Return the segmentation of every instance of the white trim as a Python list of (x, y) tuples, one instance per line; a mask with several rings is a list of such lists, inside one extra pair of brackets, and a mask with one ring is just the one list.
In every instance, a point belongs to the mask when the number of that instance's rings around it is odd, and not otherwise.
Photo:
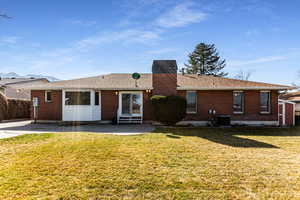
[[(279, 105), (283, 105), (283, 124), (281, 125), (285, 126), (286, 124), (286, 104), (292, 104), (293, 106), (293, 117), (292, 115), (293, 121), (293, 126), (295, 126), (296, 122), (295, 123), (296, 109), (296, 103), (286, 100), (283, 100), (279, 99), (278, 107)], [(281, 114), (278, 111), (279, 115)]]
[[(69, 90), (62, 90), (62, 121), (100, 121), (101, 119), (102, 112), (101, 105), (101, 91), (90, 90), (84, 89), (73, 89)], [(90, 92), (90, 105), (65, 105), (66, 92)], [(99, 106), (97, 105), (96, 107), (95, 102), (95, 92), (99, 92)], [(75, 115), (76, 116), (75, 119), (73, 119)], [(101, 112), (96, 114), (96, 112)], [(72, 113), (74, 113), (73, 115), (72, 117)], [(67, 114), (68, 112), (69, 116)]]
[[(51, 103), (52, 101), (52, 91), (48, 90), (46, 90), (45, 93), (44, 97), (45, 95), (45, 102), (47, 103)], [(47, 94), (49, 91), (51, 94), (51, 100), (50, 101), (47, 99), (48, 95)]]
[(233, 114), (238, 115), (244, 114), (244, 112), (233, 112)]
[(262, 111), (259, 113), (263, 115), (267, 115), (271, 114), (271, 112), (263, 111)]
[(264, 93), (268, 93), (269, 94), (268, 105), (268, 111), (261, 111), (260, 112), (260, 114), (271, 114), (271, 97), (272, 99), (271, 95), (271, 91), (263, 90), (264, 91), (260, 91), (260, 111), (261, 110), (261, 94)]
[(232, 106), (233, 111), (233, 114), (239, 115), (244, 114), (245, 110), (245, 95), (244, 91), (233, 91), (232, 94), (233, 98), (233, 102), (232, 103), (234, 107), (234, 94), (237, 93), (242, 93), (242, 111), (234, 111), (234, 109)]
[(123, 115), (122, 112), (122, 94), (140, 94), (141, 96), (141, 105), (140, 112), (142, 113), (138, 114), (133, 114), (129, 116), (134, 116), (132, 117), (137, 116), (137, 117), (141, 116), (142, 118), (143, 114), (143, 91), (119, 91), (118, 94), (119, 92), (118, 96), (119, 94), (119, 102), (118, 115), (118, 119), (121, 116), (126, 116), (128, 115)]
[(287, 100), (285, 100), (279, 99), (279, 102), (287, 103), (292, 104), (296, 105), (295, 104), (297, 103)]
[(253, 126), (257, 125), (258, 126), (262, 125), (269, 126), (277, 126), (278, 122), (279, 121), (249, 121), (239, 120), (241, 121), (237, 120), (232, 120), (231, 123), (231, 125), (246, 125)]

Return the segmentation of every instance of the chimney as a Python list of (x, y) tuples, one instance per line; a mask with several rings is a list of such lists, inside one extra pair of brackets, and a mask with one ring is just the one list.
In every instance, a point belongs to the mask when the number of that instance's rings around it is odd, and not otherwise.
[(177, 93), (177, 69), (178, 69), (177, 65), (176, 60), (155, 60), (153, 61), (152, 70), (152, 76), (153, 94), (156, 95), (163, 95), (167, 96), (172, 95), (176, 95)]

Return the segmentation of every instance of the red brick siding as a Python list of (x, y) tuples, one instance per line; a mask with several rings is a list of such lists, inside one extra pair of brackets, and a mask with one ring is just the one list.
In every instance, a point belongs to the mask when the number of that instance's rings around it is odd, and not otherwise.
[[(233, 91), (198, 91), (197, 94), (198, 101), (197, 102), (197, 114), (188, 114), (185, 120), (194, 120), (205, 121), (209, 119), (208, 109), (215, 109), (218, 115), (219, 114), (231, 115), (232, 120), (259, 121), (278, 121), (278, 94), (276, 90), (271, 93), (271, 114), (260, 114), (260, 91), (244, 91), (245, 96), (244, 109), (244, 114), (233, 114)], [(177, 91), (180, 96), (186, 97), (186, 91)]]
[(101, 115), (102, 115), (101, 119), (104, 120), (112, 120), (115, 116), (116, 118), (117, 114), (119, 98), (118, 94), (116, 94), (116, 91), (101, 91)]
[[(117, 96), (116, 93), (120, 91), (101, 91), (101, 96), (102, 116), (102, 120), (112, 120), (116, 115), (117, 117), (117, 112), (119, 104), (119, 93)], [(151, 105), (150, 98), (152, 94), (145, 91), (143, 91), (143, 119), (146, 120), (151, 120), (152, 118), (152, 109)]]
[(143, 94), (143, 119), (146, 120), (153, 120), (153, 112), (151, 103), (150, 99), (152, 95), (152, 93), (148, 93), (144, 91)]
[(279, 125), (283, 125), (283, 104), (279, 104), (279, 110), (278, 111), (280, 115), (278, 116), (279, 124)]
[[(37, 97), (39, 100), (39, 106), (37, 114), (37, 119), (40, 120), (62, 120), (62, 91), (52, 91), (52, 102), (45, 102), (45, 91), (41, 90), (37, 91), (31, 91), (31, 98)], [(33, 119), (33, 109), (30, 110), (32, 110), (32, 114), (31, 115)]]
[(164, 95), (168, 96), (169, 95), (176, 95), (177, 93), (177, 74), (164, 73), (161, 73), (157, 74), (152, 74), (153, 88), (153, 94), (156, 95)]
[[(233, 106), (233, 91), (197, 91), (198, 98), (197, 113), (195, 114), (188, 114), (185, 120), (205, 121), (209, 119), (208, 110), (211, 109), (215, 109), (218, 114), (226, 114), (232, 116), (232, 120), (265, 121), (278, 121), (278, 94), (276, 90), (271, 93), (271, 114), (263, 115), (265, 114), (260, 114), (260, 91), (244, 91), (245, 95), (245, 104), (244, 106), (245, 110), (244, 114), (239, 115), (233, 114), (232, 108)], [(62, 120), (62, 91), (52, 91), (52, 102), (48, 103), (45, 102), (45, 91), (32, 91), (32, 97), (38, 97), (40, 102), (40, 106), (38, 110), (38, 120)], [(117, 111), (119, 104), (119, 95), (116, 95), (116, 91), (101, 91), (101, 106), (102, 120), (112, 120), (117, 115)], [(154, 94), (143, 91), (143, 114), (144, 120), (153, 120), (153, 115), (150, 97)], [(186, 97), (186, 91), (178, 91), (179, 95)]]
[(293, 126), (294, 120), (294, 105), (289, 103), (286, 103), (285, 106), (285, 116), (286, 114), (285, 122), (287, 126)]

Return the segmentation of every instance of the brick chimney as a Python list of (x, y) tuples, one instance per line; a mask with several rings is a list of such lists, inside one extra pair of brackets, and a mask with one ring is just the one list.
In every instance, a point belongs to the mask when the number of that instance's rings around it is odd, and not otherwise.
[(176, 60), (155, 60), (153, 61), (152, 70), (152, 76), (153, 94), (156, 95), (164, 95), (166, 96), (171, 95), (176, 95), (177, 93), (177, 69), (178, 69), (177, 65)]

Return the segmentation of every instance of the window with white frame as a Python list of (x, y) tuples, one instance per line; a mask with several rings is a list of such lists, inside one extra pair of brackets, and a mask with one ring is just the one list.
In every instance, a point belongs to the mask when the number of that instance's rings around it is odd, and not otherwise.
[(46, 91), (45, 94), (45, 102), (52, 102), (52, 92), (50, 91)]
[(233, 94), (233, 113), (240, 114), (242, 114), (244, 111), (244, 93), (241, 91), (234, 91)]
[(91, 92), (73, 91), (75, 92), (66, 92), (65, 95), (65, 105), (91, 105)]
[(270, 91), (261, 91), (260, 96), (260, 112), (263, 113), (270, 113)]
[(187, 113), (197, 113), (197, 92), (195, 91), (187, 91), (186, 95), (187, 107)]

